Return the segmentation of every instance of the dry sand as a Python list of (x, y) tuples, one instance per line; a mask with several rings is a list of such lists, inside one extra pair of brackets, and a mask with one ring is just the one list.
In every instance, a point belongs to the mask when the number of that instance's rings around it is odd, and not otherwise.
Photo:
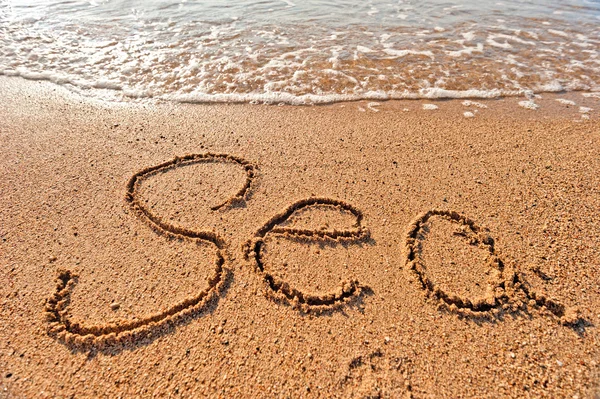
[[(479, 101), (488, 107), (464, 106), (461, 101), (437, 101), (438, 110), (423, 110), (423, 102), (350, 103), (316, 107), (237, 105), (164, 105), (108, 104), (80, 97), (51, 84), (0, 78), (0, 398), (109, 397), (392, 397), (501, 397), (598, 398), (600, 394), (600, 146), (599, 99), (575, 93), (536, 100), (538, 111), (518, 106), (520, 99)], [(594, 109), (581, 118), (579, 105)], [(575, 100), (576, 107), (555, 99)]]

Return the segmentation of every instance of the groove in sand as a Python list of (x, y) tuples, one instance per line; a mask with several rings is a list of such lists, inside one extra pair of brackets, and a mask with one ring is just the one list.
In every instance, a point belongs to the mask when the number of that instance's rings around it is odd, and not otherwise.
[[(245, 243), (243, 247), (245, 259), (253, 262), (256, 270), (262, 277), (266, 285), (267, 296), (276, 301), (284, 303), (304, 312), (318, 313), (329, 310), (336, 310), (360, 295), (367, 287), (360, 285), (358, 281), (352, 280), (343, 281), (335, 291), (327, 294), (319, 295), (308, 294), (297, 288), (291, 287), (289, 283), (278, 278), (266, 269), (262, 259), (261, 251), (265, 243), (265, 236), (270, 235), (282, 235), (288, 237), (296, 237), (308, 240), (330, 240), (336, 242), (360, 242), (368, 238), (370, 232), (361, 225), (363, 216), (361, 211), (344, 201), (326, 198), (310, 198), (295, 202), (280, 213), (271, 218), (266, 224), (257, 231), (254, 238)], [(356, 221), (352, 229), (327, 231), (323, 230), (300, 229), (276, 226), (288, 220), (297, 210), (317, 205), (330, 205), (349, 212), (354, 215)]]
[[(480, 227), (472, 220), (454, 211), (432, 209), (421, 214), (410, 224), (406, 238), (406, 267), (415, 274), (422, 288), (430, 296), (438, 300), (443, 307), (462, 315), (479, 317), (484, 316), (491, 316), (503, 310), (516, 312), (523, 309), (528, 305), (534, 308), (540, 308), (544, 309), (557, 318), (565, 325), (572, 325), (581, 321), (575, 309), (568, 308), (557, 301), (535, 292), (528, 287), (516, 272), (507, 273), (503, 262), (496, 253), (493, 239), (482, 231)], [(466, 239), (469, 245), (475, 245), (485, 249), (489, 252), (488, 267), (496, 271), (496, 278), (490, 281), (494, 289), (492, 293), (480, 298), (471, 298), (444, 291), (432, 280), (428, 277), (425, 266), (419, 256), (420, 252), (419, 233), (432, 216), (438, 216), (451, 222), (464, 226)]]
[(208, 302), (217, 297), (224, 285), (227, 272), (223, 266), (225, 262), (224, 251), (225, 243), (216, 233), (209, 231), (196, 231), (172, 225), (151, 212), (138, 198), (140, 182), (149, 176), (174, 168), (195, 163), (211, 162), (216, 163), (221, 162), (232, 163), (242, 166), (246, 174), (246, 180), (243, 186), (233, 197), (218, 205), (210, 208), (214, 211), (246, 198), (255, 174), (255, 167), (244, 159), (225, 154), (206, 153), (187, 155), (152, 167), (146, 168), (132, 176), (127, 185), (125, 199), (137, 216), (159, 235), (194, 242), (206, 241), (217, 247), (217, 257), (212, 275), (208, 279), (208, 287), (197, 294), (185, 299), (163, 311), (135, 320), (88, 326), (72, 321), (69, 316), (68, 306), (70, 302), (70, 295), (78, 277), (69, 270), (59, 270), (55, 293), (46, 301), (45, 318), (48, 323), (48, 333), (65, 343), (77, 346), (103, 345), (135, 340), (140, 337), (151, 335), (154, 330), (170, 325), (174, 325), (179, 321), (201, 311)]

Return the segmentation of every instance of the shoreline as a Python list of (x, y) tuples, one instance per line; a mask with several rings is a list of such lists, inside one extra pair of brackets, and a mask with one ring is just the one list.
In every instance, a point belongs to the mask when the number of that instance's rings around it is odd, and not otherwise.
[[(50, 78), (44, 78), (42, 74), (27, 76), (6, 73), (0, 75), (4, 79), (21, 79), (26, 81), (57, 85), (73, 95), (103, 101), (102, 95), (107, 102), (121, 102), (127, 104), (134, 104), (139, 100), (161, 105), (166, 103), (207, 105), (212, 104), (239, 104), (293, 106), (322, 106), (358, 102), (371, 102), (375, 101), (388, 102), (412, 101), (499, 100), (514, 98), (533, 99), (546, 95), (551, 96), (566, 96), (571, 97), (579, 94), (596, 99), (600, 98), (600, 91), (580, 89), (566, 89), (560, 85), (549, 84), (535, 89), (503, 90), (499, 89), (481, 90), (483, 89), (453, 90), (438, 88), (421, 89), (417, 92), (392, 92), (372, 91), (361, 94), (335, 94), (325, 95), (305, 94), (300, 96), (282, 92), (265, 93), (259, 94), (254, 93), (236, 94), (231, 93), (209, 94), (204, 93), (179, 95), (164, 94), (156, 97), (142, 94), (137, 94), (126, 89), (114, 89), (109, 86), (89, 84), (81, 87), (76, 84), (62, 82), (58, 83)], [(334, 97), (331, 101), (322, 97)], [(99, 92), (90, 94), (90, 90)]]
[[(197, 396), (386, 397), (594, 397), (600, 393), (600, 279), (600, 232), (597, 215), (600, 210), (600, 100), (577, 93), (543, 94), (535, 111), (518, 104), (525, 99), (451, 100), (358, 101), (316, 106), (264, 106), (245, 104), (188, 104), (108, 103), (76, 95), (55, 84), (0, 77), (0, 171), (0, 304), (0, 397), (92, 397)], [(70, 301), (51, 308), (67, 320), (102, 338), (63, 339), (50, 333), (44, 307), (55, 291), (61, 269), (79, 276), (71, 286)], [(253, 165), (252, 181), (233, 164), (202, 161), (178, 162), (176, 157), (206, 153), (232, 155)], [(178, 319), (120, 336), (126, 327), (112, 327), (105, 338), (102, 326), (133, 326), (155, 314), (177, 315)], [(135, 192), (151, 223), (140, 218), (125, 199), (131, 177), (143, 174)], [(214, 260), (222, 256), (224, 273), (218, 290), (213, 290)], [(209, 300), (195, 302), (187, 314), (187, 300), (209, 291)], [(563, 321), (547, 297), (560, 304), (570, 316)], [(214, 232), (216, 248), (196, 232)], [(172, 237), (152, 229), (152, 223), (179, 234)], [(252, 256), (248, 242), (264, 246)], [(445, 212), (418, 219), (435, 208)], [(152, 175), (153, 166), (171, 164)]]

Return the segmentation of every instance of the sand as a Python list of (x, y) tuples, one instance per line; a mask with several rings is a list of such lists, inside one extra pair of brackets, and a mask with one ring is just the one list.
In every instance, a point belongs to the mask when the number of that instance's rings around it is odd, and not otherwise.
[[(523, 99), (477, 100), (477, 105), (454, 101), (409, 101), (336, 104), (318, 107), (107, 103), (80, 96), (52, 84), (0, 78), (0, 398), (228, 397), (325, 397), (358, 398), (504, 397), (595, 398), (600, 397), (600, 156), (600, 100), (575, 93), (542, 96), (535, 110), (518, 106)], [(434, 102), (438, 109), (422, 109)]]

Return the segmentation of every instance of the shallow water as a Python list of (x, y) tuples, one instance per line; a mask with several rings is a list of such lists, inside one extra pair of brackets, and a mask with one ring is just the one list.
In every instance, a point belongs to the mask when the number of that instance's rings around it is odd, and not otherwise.
[(32, 1), (0, 0), (0, 74), (48, 80), (106, 98), (154, 98), (182, 101), (255, 101), (295, 103), (318, 103), (354, 99), (481, 97), (564, 90), (600, 91), (600, 0), (546, 1), (465, 1), (451, 0), (361, 1), (351, 0), (327, 2), (321, 0), (205, 1), (136, 1), (124, 0), (70, 1), (42, 0)]

